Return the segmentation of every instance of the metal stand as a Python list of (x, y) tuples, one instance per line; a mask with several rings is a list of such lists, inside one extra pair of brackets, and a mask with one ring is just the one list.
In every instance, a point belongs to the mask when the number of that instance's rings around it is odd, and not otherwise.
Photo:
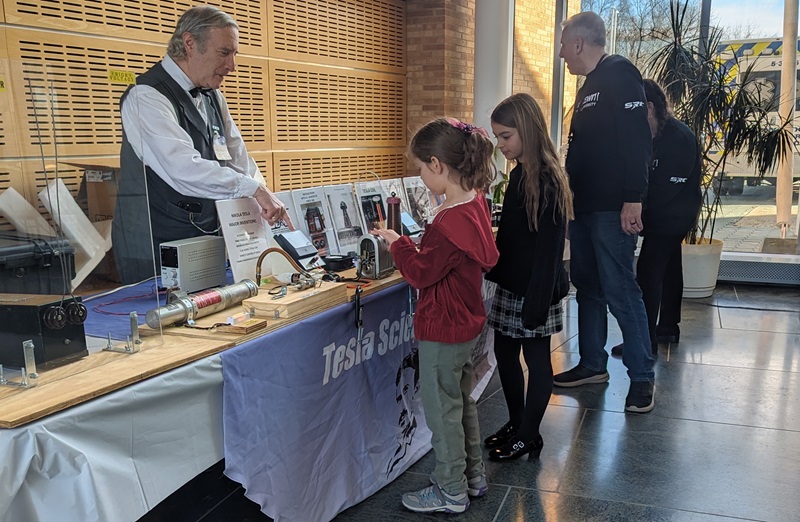
[(0, 364), (0, 386), (7, 386), (21, 388), (31, 388), (38, 385), (38, 374), (36, 368), (34, 353), (34, 345), (32, 340), (25, 340), (22, 347), (24, 355), (25, 367), (19, 370), (12, 370), (15, 374), (19, 371), (21, 375), (18, 380), (11, 380), (6, 378), (4, 368)]
[(408, 300), (409, 316), (413, 318), (415, 314), (417, 302), (417, 292), (414, 288), (409, 285), (408, 290)]
[(139, 335), (138, 318), (138, 313), (134, 311), (130, 313), (130, 319), (131, 335), (127, 337), (127, 339), (124, 345), (114, 346), (109, 332), (108, 336), (107, 346), (102, 350), (118, 353), (124, 353), (129, 354), (138, 353), (142, 342)]
[(360, 285), (356, 287), (354, 299), (355, 313), (355, 326), (357, 329), (357, 346), (360, 351), (361, 349), (363, 338), (363, 307), (361, 304), (361, 300), (362, 288)]

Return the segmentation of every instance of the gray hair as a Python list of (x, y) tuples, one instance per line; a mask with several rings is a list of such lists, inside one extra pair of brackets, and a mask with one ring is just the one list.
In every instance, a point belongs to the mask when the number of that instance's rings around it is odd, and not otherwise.
[(184, 33), (190, 33), (198, 43), (198, 52), (205, 53), (206, 45), (212, 28), (221, 28), (234, 27), (238, 29), (238, 25), (231, 16), (216, 7), (203, 5), (190, 8), (180, 17), (175, 30), (168, 43), (167, 52), (170, 57), (178, 60), (186, 58), (186, 52), (182, 37)]
[(604, 21), (599, 15), (591, 11), (587, 11), (576, 14), (561, 24), (564, 31), (569, 30), (572, 36), (580, 38), (590, 45), (594, 46), (605, 47), (606, 41), (606, 30)]

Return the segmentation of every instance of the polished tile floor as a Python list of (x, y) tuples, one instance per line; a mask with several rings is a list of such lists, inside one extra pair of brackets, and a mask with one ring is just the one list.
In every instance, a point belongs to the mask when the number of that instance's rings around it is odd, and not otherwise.
[[(790, 288), (721, 284), (710, 299), (684, 300), (681, 343), (661, 346), (657, 364), (656, 410), (644, 416), (622, 413), (629, 383), (621, 359), (609, 358), (610, 383), (555, 391), (542, 426), (545, 445), (540, 458), (503, 463), (486, 462), (490, 493), (473, 501), (469, 511), (455, 518), (465, 521), (716, 521), (725, 520), (800, 521), (800, 288)], [(222, 464), (216, 465), (156, 507), (141, 521), (268, 521), (255, 504), (245, 498), (240, 487), (222, 475)], [(442, 520), (446, 515), (417, 515), (405, 511), (400, 502), (402, 492), (426, 486), (434, 462), (431, 452), (398, 479), (367, 500), (337, 516), (336, 521)], [(565, 332), (554, 342), (552, 358), (556, 373), (578, 363), (576, 306), (573, 299), (568, 306)], [(496, 375), (478, 404), (482, 432), (487, 435), (506, 421), (505, 404)], [(622, 340), (613, 317), (609, 323), (609, 347)]]

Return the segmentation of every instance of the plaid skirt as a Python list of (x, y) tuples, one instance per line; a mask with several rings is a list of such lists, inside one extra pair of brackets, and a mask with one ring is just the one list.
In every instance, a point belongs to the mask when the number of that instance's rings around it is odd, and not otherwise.
[(552, 335), (562, 330), (563, 326), (563, 318), (561, 301), (550, 307), (546, 324), (538, 327), (533, 330), (524, 327), (522, 320), (522, 310), (524, 298), (497, 286), (491, 307), (487, 317), (487, 324), (495, 330), (509, 337), (516, 338), (538, 338)]

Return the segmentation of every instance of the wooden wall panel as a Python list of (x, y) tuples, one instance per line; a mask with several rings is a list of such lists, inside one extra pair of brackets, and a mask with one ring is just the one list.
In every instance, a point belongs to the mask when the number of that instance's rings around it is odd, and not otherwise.
[[(129, 84), (109, 80), (112, 70), (140, 74), (161, 59), (161, 46), (136, 44), (110, 39), (102, 39), (80, 36), (66, 36), (44, 31), (36, 33), (34, 38), (27, 32), (9, 29), (9, 50), (11, 54), (12, 84), (14, 88), (17, 113), (26, 117), (21, 119), (22, 156), (39, 155), (38, 138), (40, 132), (47, 157), (53, 155), (53, 127), (51, 123), (51, 105), (55, 109), (56, 131), (59, 155), (118, 154), (121, 141), (121, 121), (119, 115), (119, 99)], [(256, 150), (270, 149), (267, 59), (241, 56), (237, 60), (237, 71), (227, 78), (222, 87), (234, 118), (248, 146)], [(32, 101), (30, 88), (34, 94)]]
[(364, 146), (405, 146), (405, 76), (342, 69), (305, 64), (281, 62), (270, 62), (273, 149), (297, 149)]
[[(161, 44), (165, 48), (180, 15), (198, 2), (181, 0), (172, 1), (152, 0), (125, 1), (111, 0), (5, 0), (6, 20), (10, 23), (53, 30), (71, 31), (103, 36), (137, 40)], [(218, 6), (235, 19), (240, 29), (240, 52), (261, 55), (265, 54), (267, 46), (266, 30), (267, 24), (267, 13), (265, 0), (235, 0), (226, 2), (218, 1), (200, 2)]]
[[(118, 154), (121, 141), (121, 121), (119, 115), (119, 99), (129, 84), (109, 80), (112, 70), (140, 74), (161, 59), (161, 47), (81, 36), (67, 36), (49, 32), (37, 32), (34, 39), (29, 32), (9, 29), (9, 48), (17, 114), (24, 115), (20, 128), (23, 138), (21, 144), (23, 156), (39, 156), (39, 133), (47, 156), (54, 156), (51, 106), (54, 113), (59, 156)], [(267, 59), (241, 56), (237, 60), (237, 71), (225, 79), (222, 89), (234, 118), (250, 150), (268, 150), (271, 144), (269, 133), (268, 70)]]
[[(26, 197), (26, 191), (23, 178), (21, 174), (21, 166), (19, 162), (14, 160), (8, 160), (2, 159), (0, 162), (0, 193), (4, 192), (7, 188), (14, 188), (21, 196)], [(0, 231), (9, 230), (15, 229), (9, 222), (6, 216), (0, 214)]]
[(15, 115), (13, 113), (13, 103), (12, 103), (14, 91), (11, 84), (11, 76), (10, 65), (8, 60), (5, 28), (0, 27), (0, 158), (10, 158), (19, 156), (19, 141), (16, 135)]
[(248, 152), (252, 156), (258, 166), (260, 171), (266, 182), (268, 187), (274, 187), (275, 185), (273, 165), (273, 154), (268, 152), (257, 152), (251, 153), (248, 148)]
[(269, 4), (270, 55), (276, 57), (324, 64), (341, 65), (400, 73), (405, 70), (405, 3), (401, 0), (312, 0), (299, 2), (295, 0), (272, 0)]
[(376, 175), (383, 179), (402, 177), (405, 170), (405, 149), (386, 148), (383, 149), (347, 150), (288, 152), (275, 152), (273, 156), (276, 184), (273, 188), (277, 191), (350, 182), (374, 180)]
[(269, 77), (269, 63), (267, 59), (239, 55), (236, 60), (236, 71), (228, 76), (223, 82), (221, 89), (229, 106), (231, 114), (245, 141), (249, 153), (270, 150), (272, 142), (269, 123), (270, 111), (269, 93), (271, 84)]
[[(406, 140), (405, 87), (405, 2), (401, 0), (239, 0), (224, 2), (214, 0), (240, 24), (240, 52), (236, 71), (222, 84), (232, 115), (268, 184), (276, 190), (369, 179), (370, 169), (386, 179), (404, 173)], [(4, 0), (6, 19), (11, 25), (0, 30), (0, 76), (6, 66), (7, 92), (0, 91), (0, 158), (20, 160), (20, 167), (10, 175), (35, 206), (40, 206), (37, 195), (44, 183), (40, 157), (39, 135), (48, 165), (59, 159), (59, 174), (77, 197), (82, 192), (83, 168), (68, 163), (117, 165), (121, 133), (118, 105), (128, 78), (143, 72), (163, 57), (167, 41), (181, 12), (196, 3), (183, 0), (173, 3), (156, 0), (116, 3), (106, 0)]]
[[(39, 136), (43, 145), (45, 156), (80, 156), (118, 154), (121, 140), (121, 123), (118, 107), (120, 97), (129, 85), (110, 80), (111, 71), (140, 73), (159, 60), (161, 48), (157, 45), (133, 44), (116, 40), (10, 28), (7, 32), (12, 85), (15, 89), (15, 105), (19, 120), (21, 142), (20, 149), (23, 156), (39, 156)], [(58, 150), (53, 149), (54, 133), (57, 139)]]

